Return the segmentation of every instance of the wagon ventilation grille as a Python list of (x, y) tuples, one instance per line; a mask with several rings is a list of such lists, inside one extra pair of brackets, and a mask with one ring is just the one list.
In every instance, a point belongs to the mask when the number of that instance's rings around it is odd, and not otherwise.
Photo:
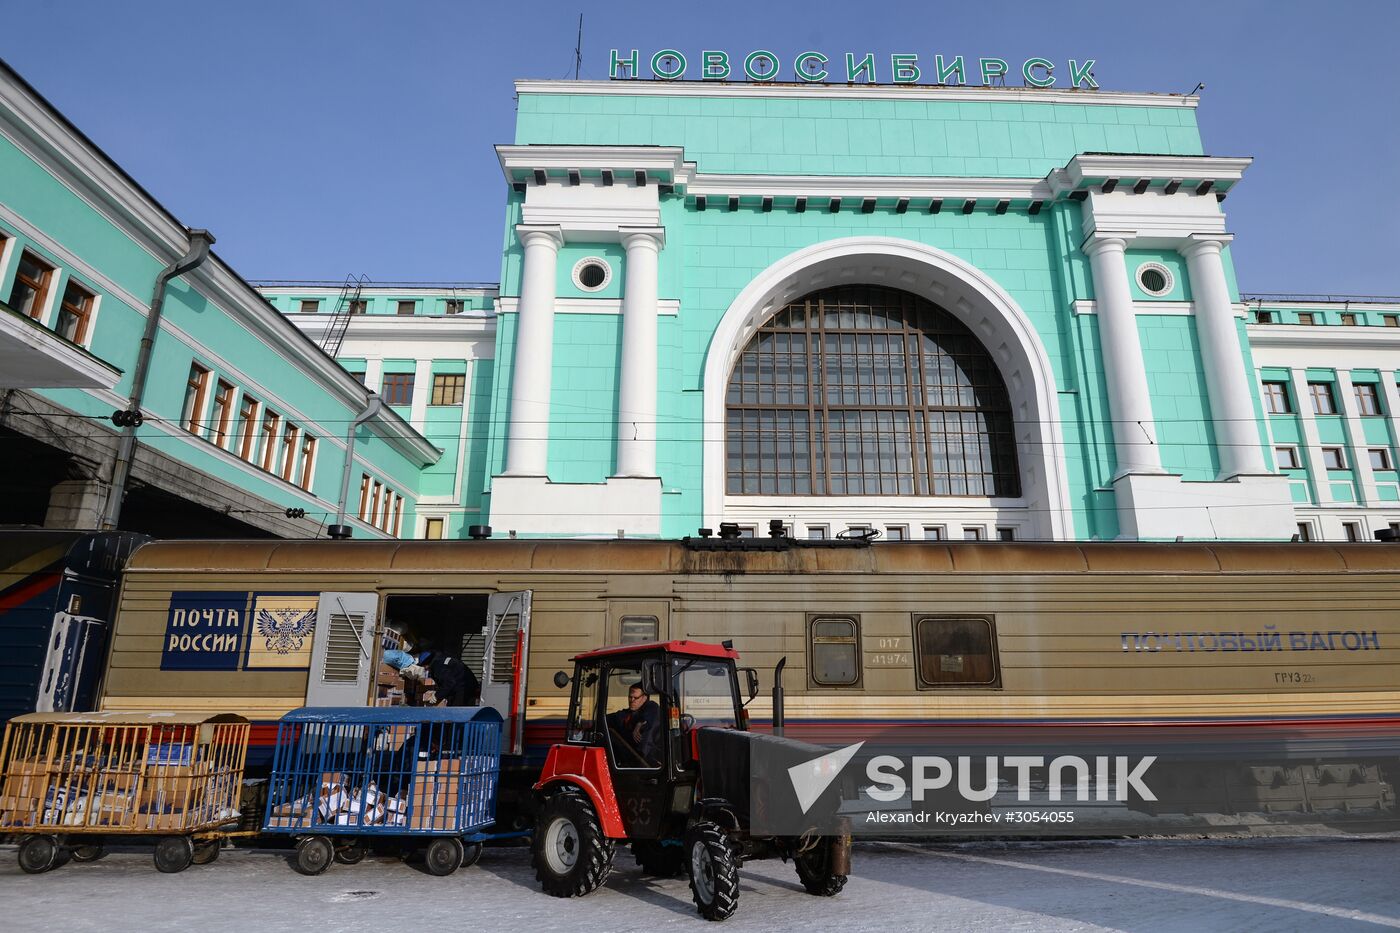
[(355, 683), (359, 678), (361, 649), (357, 632), (365, 620), (362, 614), (331, 613), (330, 617), (326, 655), (322, 681), (326, 683)]

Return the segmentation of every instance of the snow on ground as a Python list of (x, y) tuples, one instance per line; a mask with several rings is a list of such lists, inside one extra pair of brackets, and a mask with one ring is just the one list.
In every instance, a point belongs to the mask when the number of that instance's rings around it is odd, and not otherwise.
[[(843, 895), (829, 901), (804, 894), (790, 865), (774, 861), (746, 865), (739, 912), (722, 926), (725, 931), (826, 930), (998, 930), (1262, 931), (1400, 929), (1400, 836), (1335, 839), (1165, 840), (1114, 842), (969, 843), (960, 845), (857, 843), (853, 876)], [(91, 864), (70, 863), (43, 876), (25, 876), (16, 867), (12, 846), (0, 851), (0, 927), (10, 931), (198, 930), (202, 933), (305, 931), (489, 930), (493, 933), (590, 933), (708, 929), (693, 911), (687, 881), (644, 879), (624, 849), (608, 886), (586, 898), (561, 902), (538, 891), (525, 848), (487, 849), (477, 865), (446, 878), (433, 877), (394, 858), (372, 856), (357, 866), (335, 865), (319, 878), (295, 874), (279, 851), (225, 850), (218, 862), (173, 876), (155, 873), (148, 850), (125, 848)]]

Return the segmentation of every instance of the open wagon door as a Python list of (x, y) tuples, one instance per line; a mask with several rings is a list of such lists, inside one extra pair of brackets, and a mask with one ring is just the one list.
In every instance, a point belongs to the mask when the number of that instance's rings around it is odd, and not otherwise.
[(531, 591), (496, 593), (489, 598), (481, 665), (482, 705), (494, 707), (503, 716), (502, 755), (518, 755), (523, 754), (531, 597)]
[(324, 592), (319, 596), (306, 699), (307, 706), (364, 706), (368, 703), (370, 681), (374, 668), (376, 618), (379, 599), (377, 593)]

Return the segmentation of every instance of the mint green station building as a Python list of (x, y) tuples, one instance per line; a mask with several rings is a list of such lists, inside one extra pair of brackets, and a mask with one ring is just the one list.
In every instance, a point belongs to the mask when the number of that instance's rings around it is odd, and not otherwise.
[[(255, 289), (212, 257), (170, 286), (137, 451), (172, 462), (269, 521), (240, 520), (273, 534), (320, 534), (335, 511), (357, 536), (462, 537), (484, 524), (496, 535), (678, 537), (727, 524), (761, 536), (778, 520), (791, 535), (813, 538), (874, 531), (893, 539), (1361, 540), (1399, 524), (1400, 305), (1393, 299), (1241, 295), (1231, 261), (1227, 198), (1252, 160), (1207, 152), (1196, 123), (1197, 97), (1080, 88), (619, 80), (519, 83), (515, 141), (497, 146), (506, 208), (500, 284), (263, 283)], [(189, 233), (68, 126), (63, 166), (48, 164), (65, 123), (13, 74), (5, 74), (0, 147), (0, 298), (11, 296), (31, 254), (52, 269), (43, 313), (9, 302), (0, 361), (63, 357), (71, 383), (41, 386), (23, 367), (0, 382), (50, 418), (85, 419), (90, 435), (120, 430), (98, 419), (124, 404), (151, 281), (188, 246)], [(66, 519), (104, 480), (98, 451), (90, 477), (65, 478), (48, 492), (45, 522)], [(76, 332), (65, 315), (64, 276), (79, 280), (98, 308)], [(44, 429), (0, 420), (40, 451)], [(305, 519), (280, 516), (282, 503), (306, 508)], [(216, 509), (180, 486), (169, 494)]]

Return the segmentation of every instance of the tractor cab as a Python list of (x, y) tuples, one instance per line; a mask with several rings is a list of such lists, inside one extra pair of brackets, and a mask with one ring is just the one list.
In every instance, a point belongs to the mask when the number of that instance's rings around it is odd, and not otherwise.
[[(738, 868), (745, 858), (793, 858), (807, 891), (828, 897), (842, 890), (849, 864), (849, 836), (754, 837), (749, 833), (748, 742), (786, 743), (782, 737), (749, 735), (745, 703), (758, 695), (758, 678), (754, 669), (737, 667), (738, 654), (731, 645), (679, 640), (602, 648), (575, 656), (573, 674), (556, 673), (555, 686), (572, 690), (563, 742), (552, 747), (534, 791), (538, 805), (531, 860), (545, 892), (560, 897), (584, 896), (602, 885), (609, 875), (617, 845), (626, 844), (645, 873), (669, 878), (687, 872), (697, 910), (708, 919), (726, 919), (738, 905)], [(824, 749), (789, 742), (800, 756), (820, 755)], [(775, 710), (782, 710), (780, 680), (774, 690)]]
[[(693, 641), (668, 641), (604, 648), (576, 656), (569, 713), (564, 744), (583, 749), (598, 749), (615, 797), (623, 832), (629, 839), (647, 839), (665, 835), (671, 822), (683, 822), (689, 812), (698, 775), (696, 730), (703, 727), (743, 730), (747, 725), (739, 683), (738, 654), (731, 647)], [(757, 691), (756, 673), (745, 670), (750, 700)]]

